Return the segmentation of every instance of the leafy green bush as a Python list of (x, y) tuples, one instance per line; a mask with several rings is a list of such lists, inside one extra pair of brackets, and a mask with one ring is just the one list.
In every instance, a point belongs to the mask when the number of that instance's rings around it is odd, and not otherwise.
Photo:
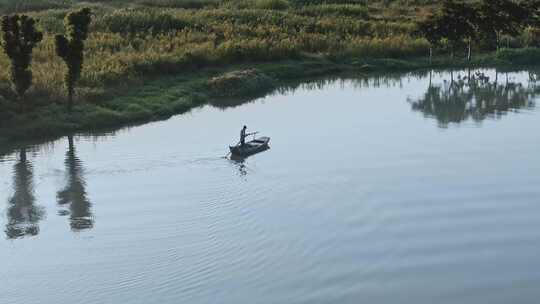
[(0, 13), (5, 14), (20, 13), (32, 11), (38, 11), (52, 9), (67, 8), (71, 6), (73, 2), (69, 0), (0, 0)]
[(257, 94), (263, 91), (267, 91), (275, 88), (275, 83), (273, 79), (255, 69), (249, 69), (247, 70), (233, 71), (217, 77), (215, 77), (209, 80), (208, 85), (210, 89), (211, 95), (223, 97), (246, 96)]
[(116, 33), (122, 33), (139, 34), (149, 32), (153, 34), (164, 33), (170, 31), (185, 29), (189, 24), (183, 20), (161, 10), (153, 10), (137, 11), (130, 9), (121, 9), (105, 15), (95, 21), (95, 30)]
[(320, 4), (355, 4), (366, 5), (373, 1), (365, 0), (292, 0), (293, 3), (297, 6), (322, 5)]
[(327, 16), (331, 15), (342, 16), (346, 16), (362, 18), (369, 18), (369, 11), (367, 7), (362, 5), (342, 4), (323, 4), (319, 5), (314, 5), (304, 6), (294, 11), (299, 15), (312, 16)]
[(499, 49), (496, 54), (496, 58), (513, 64), (523, 65), (532, 64), (540, 64), (540, 49), (538, 48), (511, 49), (504, 49)]
[(524, 32), (524, 42), (527, 47), (540, 47), (540, 28), (534, 27), (528, 27)]
[(207, 7), (215, 7), (219, 4), (217, 0), (139, 0), (134, 3), (150, 7), (173, 8), (198, 9), (201, 9)]
[(284, 10), (290, 7), (290, 3), (286, 0), (256, 0), (255, 3), (255, 8), (261, 9), (276, 10)]
[(15, 117), (14, 108), (15, 108), (14, 104), (11, 103), (1, 96), (0, 97), (0, 126), (1, 126), (3, 122), (9, 121), (11, 119)]
[(364, 57), (377, 58), (401, 58), (415, 56), (422, 56), (428, 54), (430, 45), (425, 39), (415, 39), (405, 36), (395, 36), (396, 37), (366, 39), (362, 38), (353, 40), (346, 48), (343, 55), (346, 56)]

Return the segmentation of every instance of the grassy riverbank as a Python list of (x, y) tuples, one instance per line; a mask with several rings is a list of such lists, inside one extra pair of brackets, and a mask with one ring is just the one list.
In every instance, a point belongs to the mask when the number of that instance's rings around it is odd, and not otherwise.
[[(480, 67), (491, 66), (510, 67), (511, 56), (505, 53), (506, 62), (493, 55), (478, 56), (471, 64), (465, 61), (450, 61), (446, 58), (436, 59), (431, 63), (422, 58), (405, 60), (389, 59), (351, 59), (339, 61), (331, 61), (320, 58), (305, 58), (301, 60), (294, 60), (265, 63), (246, 63), (217, 68), (207, 68), (180, 74), (153, 78), (136, 87), (122, 87), (110, 92), (108, 97), (98, 102), (77, 104), (71, 114), (66, 113), (64, 106), (56, 103), (40, 107), (33, 111), (17, 114), (4, 118), (0, 132), (0, 142), (38, 138), (48, 139), (75, 132), (97, 131), (168, 118), (173, 115), (188, 111), (195, 107), (207, 104), (226, 107), (231, 98), (237, 104), (265, 95), (281, 85), (286, 83), (317, 76), (334, 75), (351, 72), (362, 75), (396, 71), (411, 71), (416, 69), (439, 68), (464, 68), (469, 66)], [(229, 74), (251, 71), (222, 86), (215, 87), (215, 82), (223, 78), (227, 79)], [(254, 84), (255, 77), (260, 80)]]
[[(75, 132), (118, 127), (165, 118), (226, 97), (242, 100), (263, 95), (287, 80), (345, 72), (368, 73), (382, 71), (474, 66), (499, 66), (511, 64), (536, 64), (540, 57), (538, 49), (502, 50), (497, 53), (479, 55), (481, 50), (476, 50), (472, 62), (463, 61), (464, 54), (457, 53), (458, 58), (450, 60), (445, 49), (436, 50), (437, 57), (430, 63), (427, 59), (429, 44), (425, 39), (416, 37), (414, 22), (432, 9), (437, 1), (392, 1), (336, 0), (331, 1), (273, 0), (176, 0), (98, 1), (0, 0), (0, 13), (24, 12), (38, 19), (38, 26), (45, 32), (44, 41), (35, 49), (33, 63), (34, 83), (23, 103), (16, 101), (9, 84), (9, 60), (0, 52), (0, 142), (36, 138), (49, 138)], [(73, 113), (67, 114), (64, 104), (66, 99), (63, 83), (64, 64), (54, 53), (54, 35), (63, 32), (62, 20), (68, 12), (83, 6), (92, 8), (95, 14), (85, 56), (85, 64)], [(510, 40), (512, 47), (526, 47), (530, 42), (525, 34)], [(234, 86), (232, 91), (222, 90)]]

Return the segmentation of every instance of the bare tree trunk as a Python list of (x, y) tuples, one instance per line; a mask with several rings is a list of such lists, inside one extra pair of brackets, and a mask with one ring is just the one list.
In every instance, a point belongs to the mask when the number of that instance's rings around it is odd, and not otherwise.
[(470, 62), (472, 58), (472, 50), (471, 43), (472, 45), (472, 40), (473, 39), (469, 38), (468, 43), (468, 47), (467, 60)]
[(68, 111), (71, 112), (73, 107), (73, 105), (74, 89), (71, 85), (68, 89)]
[(432, 62), (433, 52), (433, 48), (434, 47), (430, 46), (429, 51), (429, 63), (431, 66)]

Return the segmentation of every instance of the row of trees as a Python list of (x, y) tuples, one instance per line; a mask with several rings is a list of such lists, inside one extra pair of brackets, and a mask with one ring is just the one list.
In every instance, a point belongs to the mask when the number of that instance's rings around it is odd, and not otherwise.
[[(523, 0), (518, 2), (510, 0), (484, 0), (477, 2), (470, 2), (451, 0), (445, 0), (439, 10), (417, 23), (418, 32), (429, 41), (432, 47), (440, 47), (444, 42), (449, 46), (452, 58), (456, 49), (467, 47), (467, 59), (471, 59), (473, 42), (477, 42), (479, 47), (491, 50), (499, 48), (502, 35), (517, 36), (527, 27), (538, 27), (540, 23), (540, 0)], [(431, 48), (430, 59), (433, 53)]]
[[(43, 33), (37, 29), (35, 20), (25, 15), (13, 15), (11, 16), (3, 16), (1, 24), (1, 45), (10, 62), (10, 78), (13, 89), (20, 102), (22, 102), (24, 95), (32, 84), (32, 72), (30, 67), (32, 59), (32, 55), (33, 49), (43, 40)], [(65, 63), (67, 67), (64, 82), (67, 90), (68, 100), (68, 109), (71, 110), (73, 103), (73, 98), (76, 84), (80, 77), (83, 66), (84, 50), (84, 43), (88, 36), (88, 32), (92, 14), (90, 8), (84, 8), (78, 11), (69, 13), (65, 18), (64, 22), (66, 35), (56, 35), (55, 39), (56, 53)]]

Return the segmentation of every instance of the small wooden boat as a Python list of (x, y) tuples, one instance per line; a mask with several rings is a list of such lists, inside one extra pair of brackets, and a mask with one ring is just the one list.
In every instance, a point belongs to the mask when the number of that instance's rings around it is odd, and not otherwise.
[(230, 146), (230, 151), (233, 156), (242, 157), (246, 157), (269, 149), (269, 145), (270, 137), (261, 137), (248, 142), (243, 145)]

